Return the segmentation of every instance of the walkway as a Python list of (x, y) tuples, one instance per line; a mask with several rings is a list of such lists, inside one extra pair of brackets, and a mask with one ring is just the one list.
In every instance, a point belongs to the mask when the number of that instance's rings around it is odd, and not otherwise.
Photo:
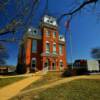
[(7, 100), (14, 97), (15, 96), (19, 94), (20, 95), (26, 94), (32, 91), (39, 91), (37, 90), (41, 91), (44, 90), (48, 88), (51, 88), (55, 86), (60, 84), (65, 83), (78, 79), (100, 79), (100, 75), (96, 76), (98, 75), (94, 76), (96, 75), (92, 76), (93, 75), (87, 76), (77, 76), (66, 78), (64, 78), (55, 82), (48, 84), (42, 85), (44, 86), (37, 87), (33, 89), (27, 90), (22, 92), (21, 90), (22, 90), (29, 85), (34, 82), (38, 80), (42, 77), (43, 77), (43, 74), (39, 73), (35, 74), (34, 74), (25, 79), (22, 80), (7, 86), (1, 89), (0, 90), (0, 100)]
[(20, 91), (32, 83), (38, 80), (42, 77), (42, 75), (38, 73), (37, 73), (35, 74), (34, 74), (30, 76), (29, 77), (22, 80), (14, 83), (7, 86), (5, 86), (5, 87), (0, 89), (0, 100), (7, 100), (15, 96), (19, 93), (20, 93)]

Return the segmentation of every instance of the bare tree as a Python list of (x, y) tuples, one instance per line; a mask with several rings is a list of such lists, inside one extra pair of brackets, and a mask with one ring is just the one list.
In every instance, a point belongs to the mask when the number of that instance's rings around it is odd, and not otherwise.
[[(2, 35), (10, 33), (16, 33), (16, 31), (20, 28), (24, 29), (25, 30), (29, 25), (30, 24), (31, 24), (34, 12), (34, 8), (35, 10), (39, 3), (39, 0), (26, 0), (27, 2), (26, 4), (24, 0), (3, 0), (1, 1), (0, 2), (0, 12), (5, 15), (6, 18), (7, 16), (6, 20), (11, 17), (10, 21), (8, 22), (10, 23), (5, 24), (5, 25), (4, 27), (0, 29), (0, 35)], [(12, 1), (16, 2), (13, 4), (15, 7), (15, 12), (13, 16), (14, 17), (9, 16), (8, 12), (6, 11), (6, 7), (9, 6), (9, 5), (11, 2)]]
[[(1, 13), (4, 14), (6, 20), (8, 20), (6, 24), (5, 22), (5, 26), (4, 24), (3, 27), (0, 27), (0, 36), (3, 35), (10, 33), (16, 33), (19, 28), (20, 30), (20, 27), (23, 31), (23, 34), (31, 24), (32, 22), (32, 20), (35, 14), (35, 10), (37, 10), (36, 7), (37, 9), (40, 4), (40, 2), (39, 2), (40, 0), (0, 0), (0, 15)], [(94, 5), (98, 3), (100, 0), (84, 0), (84, 1), (82, 0), (83, 2), (77, 4), (77, 6), (67, 12), (60, 15), (59, 14), (58, 21), (58, 22), (62, 20), (61, 19), (65, 16), (69, 16), (71, 20), (71, 18), (76, 14), (79, 13), (82, 9), (91, 4), (95, 4)], [(0, 44), (0, 64), (5, 64), (5, 61), (8, 57), (5, 47), (4, 48), (3, 44)], [(8, 14), (7, 10), (7, 6), (9, 6), (9, 4), (13, 1), (13, 5), (15, 8), (15, 12), (11, 17), (11, 14)], [(44, 8), (45, 8), (43, 12), (47, 11), (49, 1), (48, 3), (48, 0), (46, 0), (46, 4)], [(1, 40), (4, 41), (8, 42), (10, 41), (8, 40)], [(75, 0), (75, 4), (77, 1), (79, 0)], [(70, 23), (70, 20), (68, 20), (68, 23)], [(10, 40), (11, 43), (13, 41), (11, 40)], [(25, 2), (27, 1), (27, 3)], [(70, 6), (72, 6), (71, 4)]]
[[(5, 24), (5, 25), (4, 27), (0, 29), (0, 35), (3, 35), (9, 33), (15, 33), (18, 29), (19, 28), (23, 28), (24, 30), (27, 29), (27, 28), (30, 24), (32, 21), (32, 19), (34, 15), (34, 9), (37, 10), (34, 8), (37, 8), (39, 4), (39, 0), (24, 0), (26, 1), (22, 0), (4, 0), (0, 1), (0, 12), (4, 13), (4, 15), (9, 17), (10, 18), (9, 14), (6, 12), (6, 8), (11, 1), (15, 1), (15, 4), (14, 5), (16, 9), (16, 12), (13, 16), (9, 22), (10, 23)], [(77, 7), (73, 8), (72, 10), (68, 11), (68, 13), (61, 14), (59, 18), (58, 19), (59, 22), (64, 16), (69, 16), (71, 17), (77, 13), (81, 10), (86, 6), (90, 5), (91, 4), (95, 4), (100, 0), (85, 0), (81, 3), (78, 3)], [(46, 0), (47, 4), (46, 2), (45, 9), (46, 9), (47, 9), (48, 3), (49, 0)], [(24, 2), (27, 1), (27, 3)], [(31, 2), (31, 6), (30, 4)], [(47, 10), (45, 10), (43, 10), (45, 11)]]
[(91, 52), (91, 56), (95, 59), (100, 60), (100, 47), (96, 48), (93, 48)]
[(1, 42), (0, 45), (0, 65), (2, 65), (6, 64), (6, 60), (10, 57), (9, 56), (7, 52), (7, 49), (5, 47)]
[(76, 7), (74, 8), (70, 11), (61, 15), (58, 20), (59, 21), (65, 16), (70, 16), (71, 17), (78, 12), (84, 8), (84, 7), (89, 5), (90, 4), (94, 4), (92, 3), (96, 4), (99, 0), (84, 0), (84, 2), (80, 4)]

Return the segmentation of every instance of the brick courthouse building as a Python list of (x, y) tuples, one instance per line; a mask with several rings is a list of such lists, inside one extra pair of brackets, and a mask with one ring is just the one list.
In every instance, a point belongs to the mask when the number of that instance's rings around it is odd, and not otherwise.
[(55, 18), (54, 18), (50, 16), (45, 15), (42, 20), (41, 24), (40, 29), (35, 29), (37, 28), (30, 27), (26, 33), (25, 34), (23, 38), (23, 42), (20, 45), (18, 61), (18, 66), (20, 63), (20, 65), (22, 64), (24, 68), (25, 68), (27, 72), (37, 70), (47, 69), (48, 70), (54, 70), (58, 71), (63, 69), (67, 67), (66, 62), (66, 47), (65, 40), (64, 36), (60, 35), (59, 36), (58, 30), (58, 26)]

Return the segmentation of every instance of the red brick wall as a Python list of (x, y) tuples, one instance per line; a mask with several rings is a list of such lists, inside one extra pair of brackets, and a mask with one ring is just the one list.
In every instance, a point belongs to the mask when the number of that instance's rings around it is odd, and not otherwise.
[[(37, 52), (35, 53), (32, 52), (32, 40), (33, 40), (32, 38), (28, 38), (25, 44), (26, 45), (25, 50), (26, 48), (26, 65), (28, 65), (31, 70), (31, 64), (32, 58), (36, 58), (36, 66), (38, 70), (42, 70), (44, 66), (44, 64), (48, 58), (50, 62), (50, 68), (52, 71), (52, 64), (54, 61), (55, 59), (56, 63), (56, 70), (60, 70), (60, 68), (59, 64), (60, 60), (62, 60), (64, 67), (63, 65), (63, 69), (67, 67), (66, 62), (66, 48), (64, 42), (63, 45), (63, 54), (56, 57), (51, 57), (41, 56), (41, 52), (42, 53), (46, 51), (46, 42), (47, 40), (50, 44), (50, 51), (52, 54), (53, 50), (53, 43), (56, 43), (56, 51), (58, 55), (59, 53), (59, 34), (57, 30), (56, 29), (52, 29), (44, 27), (42, 29), (42, 38), (40, 41), (38, 38), (37, 43)], [(46, 34), (46, 30), (49, 30), (50, 32), (50, 37), (47, 37)], [(53, 37), (53, 32), (56, 31), (56, 38)]]
[[(44, 27), (43, 30), (42, 34), (43, 32), (43, 52), (45, 52), (46, 48), (46, 42), (47, 40), (50, 44), (50, 51), (52, 54), (53, 48), (53, 43), (56, 43), (56, 51), (59, 55), (59, 34), (57, 30), (53, 29), (51, 29)], [(66, 68), (67, 67), (66, 62), (66, 48), (64, 43), (63, 48), (63, 55), (58, 56), (58, 58), (48, 57), (47, 58), (49, 58), (52, 64), (54, 60), (54, 58), (57, 62), (56, 70), (57, 70), (61, 69), (59, 67), (59, 61), (62, 60), (63, 62), (64, 68)], [(50, 37), (47, 37), (46, 34), (46, 30), (50, 31)], [(53, 38), (53, 32), (56, 31), (56, 38)], [(47, 57), (43, 57), (43, 61), (46, 62), (46, 58)], [(52, 67), (51, 68), (52, 70)]]
[(31, 57), (31, 47), (32, 43), (31, 39), (27, 39), (26, 46), (26, 65), (30, 65)]
[[(42, 59), (41, 59), (41, 53), (42, 53), (42, 41), (41, 40), (37, 40), (37, 52), (36, 53), (33, 53), (31, 52), (32, 55), (31, 55), (31, 59), (35, 57), (36, 58), (36, 67), (38, 70), (42, 70)], [(31, 50), (31, 51), (33, 51)]]

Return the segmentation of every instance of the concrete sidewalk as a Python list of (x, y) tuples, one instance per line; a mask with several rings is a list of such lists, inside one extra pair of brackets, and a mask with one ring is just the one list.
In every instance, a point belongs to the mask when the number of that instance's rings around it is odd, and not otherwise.
[(0, 100), (7, 100), (15, 96), (19, 93), (20, 93), (20, 91), (32, 83), (40, 79), (43, 75), (37, 75), (40, 73), (35, 73), (37, 74), (34, 74), (30, 76), (29, 77), (22, 80), (14, 83), (7, 86), (5, 86), (5, 87), (0, 89)]

